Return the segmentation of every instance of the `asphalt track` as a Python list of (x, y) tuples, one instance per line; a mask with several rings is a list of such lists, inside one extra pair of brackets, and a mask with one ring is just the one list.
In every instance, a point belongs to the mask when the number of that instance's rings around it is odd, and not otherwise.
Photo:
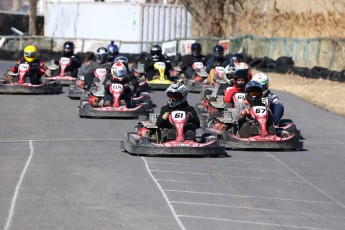
[[(286, 93), (278, 93), (286, 108), (285, 118), (293, 119), (305, 138), (304, 151), (227, 151), (228, 157), (210, 158), (143, 157), (133, 156), (119, 149), (119, 141), (123, 138), (125, 131), (132, 131), (138, 120), (104, 119), (81, 119), (78, 115), (78, 101), (68, 99), (66, 92), (58, 95), (0, 95), (1, 106), (0, 117), (0, 229), (176, 229), (270, 229), (345, 229), (345, 176), (344, 163), (345, 118), (327, 112)], [(153, 92), (152, 97), (159, 107), (165, 103), (163, 92)], [(195, 104), (200, 96), (189, 94), (190, 104)], [(9, 63), (0, 61), (1, 74)]]

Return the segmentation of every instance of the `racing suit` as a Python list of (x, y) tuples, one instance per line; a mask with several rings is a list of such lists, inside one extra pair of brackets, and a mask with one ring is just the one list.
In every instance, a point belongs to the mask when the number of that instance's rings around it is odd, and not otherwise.
[(195, 62), (202, 62), (205, 66), (206, 60), (204, 55), (195, 56), (193, 55), (186, 55), (182, 58), (182, 62), (180, 67), (182, 72), (183, 72), (186, 78), (188, 79), (192, 78), (194, 73), (194, 69), (192, 68), (192, 64)]
[(144, 62), (144, 69), (146, 76), (146, 77), (148, 80), (152, 80), (156, 73), (156, 68), (155, 70), (154, 64), (157, 62), (163, 62), (166, 64), (165, 75), (169, 80), (170, 76), (170, 70), (172, 69), (172, 65), (169, 59), (166, 57), (162, 55), (158, 61), (154, 61), (151, 57), (147, 57)]
[(110, 91), (109, 87), (114, 83), (123, 85), (124, 87), (124, 91), (122, 95), (121, 95), (119, 99), (121, 100), (125, 100), (126, 106), (127, 108), (131, 108), (133, 107), (132, 98), (133, 97), (136, 90), (139, 86), (139, 82), (137, 78), (133, 75), (129, 74), (121, 81), (114, 79), (112, 75), (110, 73), (105, 79), (103, 83), (104, 87), (104, 105), (106, 101), (109, 101), (112, 106), (113, 102), (113, 96)]
[(83, 88), (86, 89), (90, 89), (90, 88), (94, 81), (94, 79), (97, 79), (94, 74), (94, 70), (98, 68), (105, 68), (109, 73), (111, 72), (111, 68), (113, 64), (113, 62), (108, 62), (100, 64), (100, 63), (92, 61), (91, 63), (90, 61), (90, 66), (88, 66), (86, 71), (87, 71), (84, 76), (84, 84)]
[(20, 64), (26, 63), (30, 65), (29, 73), (25, 75), (24, 82), (27, 83), (36, 84), (40, 84), (41, 82), (41, 76), (44, 75), (45, 71), (45, 66), (44, 62), (38, 59), (30, 63), (25, 60), (24, 58), (20, 58), (15, 65), (11, 67), (11, 71), (14, 73), (18, 73), (18, 68)]
[(186, 101), (173, 108), (168, 105), (168, 104), (162, 107), (159, 116), (157, 117), (156, 124), (158, 128), (162, 129), (161, 140), (165, 141), (169, 132), (176, 132), (172, 130), (174, 126), (170, 123), (169, 119), (163, 119), (163, 115), (167, 112), (167, 113), (171, 113), (173, 111), (178, 111), (176, 110), (185, 111), (188, 115), (188, 120), (186, 125), (184, 128), (185, 133), (189, 130), (193, 131), (195, 135), (196, 128), (200, 128), (200, 121), (194, 108), (194, 107), (190, 106), (187, 101)]
[(76, 78), (78, 75), (78, 71), (81, 66), (81, 62), (79, 58), (75, 55), (74, 54), (70, 56), (63, 56), (58, 59), (56, 59), (54, 60), (54, 64), (59, 65), (59, 68), (53, 71), (52, 72), (52, 76), (55, 76), (60, 74), (61, 72), (61, 68), (59, 64), (59, 60), (64, 57), (66, 58), (70, 58), (71, 60), (71, 64), (66, 67), (65, 72), (65, 73), (67, 72), (71, 73), (71, 76)]
[[(239, 136), (243, 138), (247, 138), (250, 137), (252, 132), (255, 128), (258, 129), (260, 128), (255, 125), (253, 117), (250, 115), (249, 111), (252, 107), (246, 99), (242, 101), (237, 103), (236, 107), (238, 122), (238, 132)], [(272, 130), (271, 132), (275, 133), (273, 125), (273, 118), (272, 113), (268, 106), (263, 103), (263, 100), (259, 100), (261, 101), (256, 104), (256, 106), (263, 106), (267, 107), (268, 117), (266, 125), (267, 130)]]
[(283, 105), (276, 94), (272, 93), (269, 89), (264, 96), (263, 94), (263, 102), (269, 107), (272, 112), (274, 125), (277, 125), (279, 121), (282, 117), (284, 113), (284, 107)]

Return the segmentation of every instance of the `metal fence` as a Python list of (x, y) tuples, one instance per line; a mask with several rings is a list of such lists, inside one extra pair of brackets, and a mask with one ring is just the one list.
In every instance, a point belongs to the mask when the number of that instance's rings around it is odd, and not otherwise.
[[(199, 42), (203, 45), (203, 54), (210, 54), (212, 49), (220, 40), (229, 40), (230, 44), (230, 53), (241, 51), (252, 57), (268, 57), (275, 60), (279, 57), (284, 56), (292, 57), (296, 66), (307, 67), (320, 66), (334, 70), (343, 70), (345, 57), (345, 39), (318, 38), (310, 39), (273, 38), (267, 38), (249, 35), (236, 38), (191, 38), (177, 39), (177, 45), (176, 49), (178, 53), (179, 42), (183, 40), (188, 40), (193, 39)], [(111, 42), (108, 40), (69, 39), (63, 38), (52, 38), (40, 36), (3, 36), (0, 40), (0, 50), (20, 51), (27, 45), (32, 44), (38, 47), (39, 50), (43, 50), (60, 51), (63, 43), (68, 40), (72, 40), (76, 45), (76, 51), (80, 52), (95, 51), (98, 47), (107, 45)], [(142, 51), (147, 51), (150, 46), (156, 43), (161, 44), (164, 42), (137, 42), (115, 41), (119, 46), (121, 53), (134, 53), (128, 51), (137, 50), (139, 54)]]

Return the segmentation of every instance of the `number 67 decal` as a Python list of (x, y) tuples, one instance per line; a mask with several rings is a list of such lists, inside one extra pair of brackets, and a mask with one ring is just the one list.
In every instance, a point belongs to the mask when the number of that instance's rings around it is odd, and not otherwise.
[(262, 115), (266, 114), (267, 110), (264, 106), (258, 106), (254, 108), (254, 109), (255, 114), (262, 114)]

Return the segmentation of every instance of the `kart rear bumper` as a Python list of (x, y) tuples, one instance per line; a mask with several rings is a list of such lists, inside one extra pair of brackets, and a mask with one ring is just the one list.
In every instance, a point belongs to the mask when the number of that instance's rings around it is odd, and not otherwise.
[(124, 141), (121, 142), (121, 148), (130, 153), (139, 155), (160, 156), (178, 155), (179, 156), (214, 156), (225, 155), (225, 146), (220, 146), (218, 141), (215, 141), (201, 145), (197, 142), (192, 142), (195, 144), (186, 144), (183, 142), (180, 143), (180, 146), (173, 146), (168, 144), (152, 143), (149, 139), (144, 137), (140, 137), (134, 133), (128, 132)]
[(38, 85), (25, 85), (5, 84), (0, 84), (0, 93), (5, 94), (54, 94), (61, 93), (63, 88), (62, 85), (60, 85), (55, 82), (47, 82), (49, 83)]

